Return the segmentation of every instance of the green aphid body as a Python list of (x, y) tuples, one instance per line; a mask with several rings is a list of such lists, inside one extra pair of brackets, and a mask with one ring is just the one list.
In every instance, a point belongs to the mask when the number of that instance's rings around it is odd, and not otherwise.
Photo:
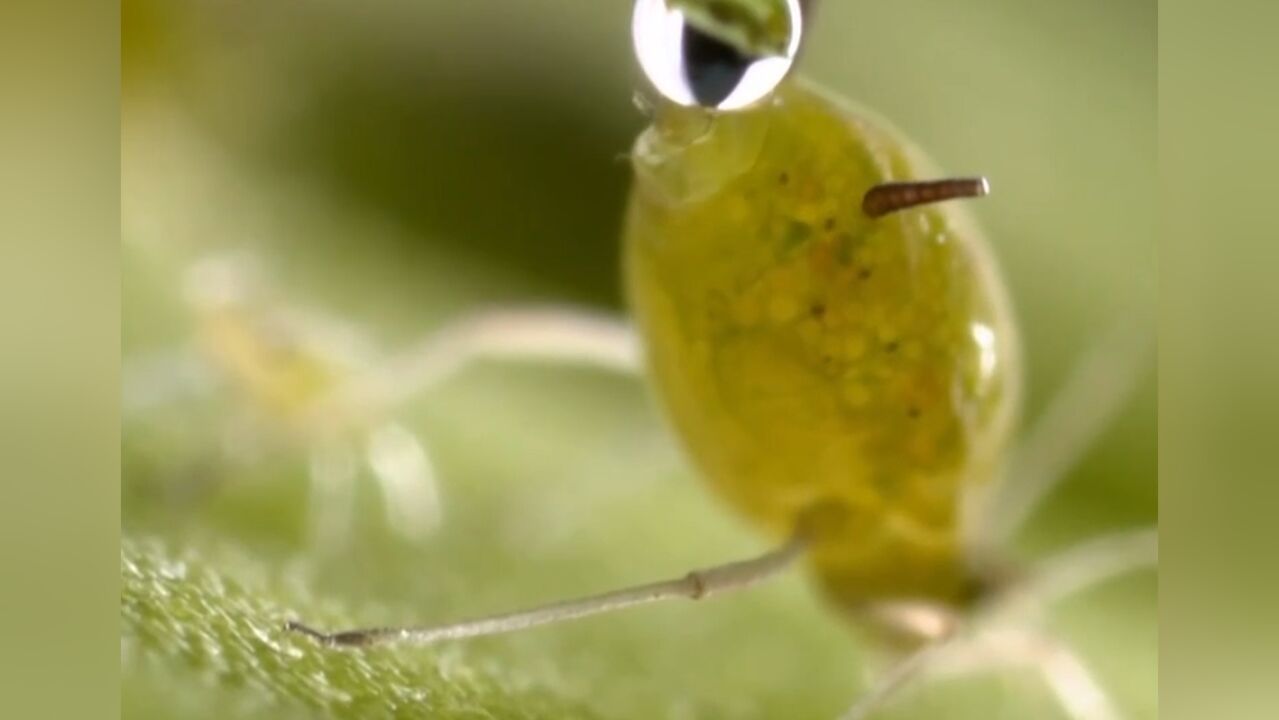
[(634, 148), (635, 179), (625, 229), (625, 280), (659, 398), (700, 472), (729, 503), (777, 537), (793, 532), (801, 522), (814, 536), (810, 562), (823, 585), (840, 603), (855, 609), (880, 600), (922, 599), (960, 606), (975, 594), (977, 583), (966, 550), (965, 507), (974, 492), (995, 479), (1016, 411), (1020, 381), (1016, 334), (1003, 284), (982, 237), (956, 202), (924, 206), (872, 219), (860, 207), (864, 193), (878, 183), (939, 177), (910, 143), (880, 121), (841, 105), (793, 80), (756, 108), (722, 115), (665, 105)]

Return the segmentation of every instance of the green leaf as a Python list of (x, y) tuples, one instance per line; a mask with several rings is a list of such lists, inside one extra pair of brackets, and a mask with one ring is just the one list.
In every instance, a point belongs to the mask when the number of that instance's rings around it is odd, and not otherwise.
[[(284, 620), (301, 613), (335, 623), (350, 622), (350, 618), (321, 608), (315, 601), (301, 601), (286, 608), (262, 588), (252, 589), (222, 574), (193, 551), (175, 555), (160, 541), (124, 541), (121, 551), (122, 592), (121, 599), (123, 660), (134, 676), (126, 686), (125, 704), (128, 716), (172, 713), (179, 706), (206, 716), (273, 717), (323, 714), (330, 717), (465, 718), (488, 717), (521, 718), (596, 717), (589, 710), (545, 689), (516, 687), (495, 674), (465, 667), (449, 673), (447, 655), (386, 651), (331, 651), (283, 630)], [(200, 704), (169, 692), (175, 685), (199, 688)]]

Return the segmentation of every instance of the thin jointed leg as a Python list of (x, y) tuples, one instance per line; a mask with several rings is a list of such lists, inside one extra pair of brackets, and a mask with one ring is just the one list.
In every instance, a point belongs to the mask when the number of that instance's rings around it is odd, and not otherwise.
[(972, 674), (1009, 667), (1022, 667), (1034, 670), (1041, 676), (1061, 707), (1072, 720), (1117, 720), (1120, 716), (1106, 692), (1077, 654), (1064, 642), (1037, 628), (1000, 625), (985, 629), (963, 644), (954, 646), (930, 668), (937, 676), (943, 677)]
[(639, 374), (641, 367), (639, 347), (632, 330), (622, 319), (579, 308), (548, 306), (542, 307), (493, 309), (475, 313), (451, 322), (413, 347), (395, 354), (372, 371), (343, 386), (321, 412), (334, 405), (341, 408), (391, 408), (417, 393), (437, 386), (476, 360), (504, 360), (586, 365), (628, 374)]
[(1085, 454), (1101, 434), (1127, 405), (1133, 393), (1150, 368), (1153, 339), (1146, 316), (1133, 312), (1123, 319), (1076, 365), (1065, 385), (1056, 394), (1015, 452), (1007, 483), (978, 524), (983, 534), (980, 543), (986, 547), (1006, 547), (1006, 542)]
[(1039, 631), (1002, 626), (983, 630), (969, 637), (954, 637), (928, 644), (904, 658), (886, 672), (839, 720), (867, 720), (884, 707), (912, 681), (926, 675), (951, 676), (971, 674), (1011, 666), (1030, 667), (1040, 674), (1062, 708), (1072, 720), (1117, 720), (1120, 716), (1104, 690), (1083, 662), (1067, 645)]
[(700, 599), (724, 592), (746, 588), (776, 576), (790, 567), (806, 548), (806, 541), (798, 535), (784, 545), (758, 557), (694, 571), (680, 578), (631, 587), (584, 598), (563, 601), (521, 611), (443, 625), (419, 627), (389, 627), (351, 630), (325, 634), (298, 622), (287, 622), (286, 629), (308, 635), (327, 646), (365, 646), (387, 644), (425, 645), (441, 641), (504, 633), (623, 609), (670, 599)]
[(353, 527), (354, 515), (355, 482), (358, 476), (357, 459), (351, 447), (341, 441), (318, 442), (310, 448), (309, 457), (310, 499), (309, 531), (310, 539), (326, 552), (333, 552), (342, 547), (350, 536)]
[(924, 674), (948, 652), (955, 647), (953, 639), (943, 639), (928, 643), (904, 657), (886, 671), (873, 685), (850, 709), (840, 716), (839, 720), (865, 720), (888, 702), (911, 681)]
[(1040, 650), (1041, 654), (1038, 660), (1038, 667), (1045, 681), (1061, 706), (1072, 720), (1120, 720), (1120, 714), (1111, 701), (1109, 695), (1079, 657), (1068, 646), (1048, 639)]
[(200, 355), (188, 347), (124, 358), (121, 370), (121, 418), (125, 421), (143, 417), (148, 413), (186, 398), (207, 395), (217, 388), (217, 381), (213, 371)]
[(441, 525), (443, 511), (436, 475), (427, 453), (420, 440), (405, 428), (397, 423), (387, 423), (370, 431), (365, 450), (366, 462), (380, 486), (386, 516), (392, 528), (403, 537), (422, 540), (433, 532)]
[(1026, 589), (1036, 603), (1045, 604), (1091, 588), (1115, 577), (1137, 571), (1156, 567), (1158, 563), (1158, 530), (1151, 527), (1115, 533), (1085, 541), (1054, 556), (1036, 563), (1026, 585)]
[(1034, 618), (1016, 615), (1028, 600), (1033, 613), (1043, 606), (1128, 573), (1154, 567), (1158, 561), (1158, 536), (1156, 528), (1144, 528), (1120, 532), (1082, 543), (1036, 564), (1023, 582), (1006, 590), (1006, 596), (991, 603), (984, 617), (956, 627), (893, 665), (839, 720), (866, 720), (912, 681), (926, 674), (952, 675), (972, 673), (1003, 665), (1023, 665), (1037, 669), (1064, 710), (1074, 720), (1115, 720), (1120, 717), (1103, 688), (1070, 646), (1025, 622)]

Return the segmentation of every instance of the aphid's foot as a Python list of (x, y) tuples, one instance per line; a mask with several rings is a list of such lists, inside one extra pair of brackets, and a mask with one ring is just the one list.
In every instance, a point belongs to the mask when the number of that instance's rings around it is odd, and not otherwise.
[(324, 647), (360, 647), (369, 645), (374, 636), (369, 633), (361, 631), (333, 633), (325, 633), (298, 621), (290, 620), (285, 623), (284, 627), (286, 631), (305, 635)]

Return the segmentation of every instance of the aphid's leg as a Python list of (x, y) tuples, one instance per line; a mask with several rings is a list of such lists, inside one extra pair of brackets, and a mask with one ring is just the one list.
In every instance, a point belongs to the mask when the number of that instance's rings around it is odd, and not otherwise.
[(955, 639), (941, 639), (927, 643), (898, 661), (876, 680), (870, 689), (859, 698), (852, 707), (840, 716), (839, 720), (865, 720), (886, 704), (911, 681), (925, 674), (948, 654), (962, 648)]
[(1149, 370), (1153, 340), (1146, 317), (1134, 313), (1121, 320), (1077, 365), (1064, 386), (1057, 393), (1014, 454), (1009, 471), (1010, 480), (982, 511), (983, 517), (974, 524), (974, 531), (982, 533), (979, 543), (986, 547), (1006, 547), (1006, 542), (1118, 415)]
[(1121, 532), (1086, 541), (1036, 564), (1025, 584), (1025, 591), (1038, 603), (1045, 604), (1091, 588), (1117, 576), (1157, 566), (1158, 560), (1158, 532), (1156, 528), (1144, 528), (1137, 530)]
[[(1156, 566), (1158, 559), (1158, 536), (1156, 528), (1144, 528), (1139, 530), (1122, 532), (1087, 541), (1039, 563), (1026, 581), (1025, 592), (1033, 605), (1043, 605), (1088, 589), (1120, 575)], [(1019, 646), (1028, 660), (1037, 667), (1059, 702), (1073, 720), (1117, 720), (1120, 716), (1105, 691), (1075, 652), (1066, 644), (1045, 633), (1025, 630)]]
[(309, 450), (310, 501), (309, 532), (312, 542), (326, 550), (334, 550), (350, 538), (354, 516), (355, 483), (358, 475), (357, 456), (348, 445), (340, 441), (334, 441), (318, 442)]
[(414, 347), (393, 357), (369, 373), (345, 385), (331, 402), (322, 403), (322, 413), (328, 411), (332, 405), (353, 410), (391, 407), (416, 393), (438, 386), (469, 363), (481, 359), (499, 359), (588, 365), (626, 373), (637, 373), (640, 369), (638, 346), (631, 329), (620, 319), (584, 310), (560, 307), (542, 307), (523, 309), (500, 309), (482, 312), (450, 323)]
[(150, 353), (126, 359), (121, 371), (121, 417), (126, 421), (186, 398), (207, 395), (216, 388), (216, 380), (211, 369), (196, 352), (189, 348), (178, 348), (173, 350)]
[(987, 629), (967, 643), (954, 646), (930, 668), (940, 677), (967, 675), (1010, 667), (1032, 668), (1040, 674), (1058, 702), (1072, 720), (1117, 720), (1120, 716), (1106, 692), (1074, 651), (1067, 645), (1044, 632), (1023, 626), (1002, 625)]
[[(621, 320), (579, 309), (556, 307), (536, 307), (524, 309), (496, 309), (477, 313), (449, 323), (409, 349), (396, 354), (336, 388), (329, 396), (317, 401), (310, 413), (310, 425), (327, 434), (335, 423), (347, 427), (376, 422), (390, 409), (418, 393), (436, 388), (472, 362), (485, 359), (573, 364), (600, 367), (620, 372), (638, 373), (640, 365), (632, 332)], [(432, 464), (425, 448), (408, 433), (397, 427), (373, 431), (366, 456), (383, 492), (388, 519), (393, 529), (406, 538), (419, 539), (435, 528), (441, 518), (438, 491)]]
[(1016, 665), (1036, 668), (1063, 708), (1073, 720), (1116, 720), (1120, 717), (1105, 691), (1075, 652), (1065, 643), (1036, 628), (1041, 609), (1052, 602), (1095, 586), (1117, 576), (1152, 566), (1157, 563), (1158, 543), (1157, 531), (1151, 527), (1139, 530), (1123, 532), (1088, 541), (1038, 563), (1022, 581), (1009, 588), (984, 611), (983, 617), (989, 620), (966, 642), (954, 644), (934, 657), (929, 669), (940, 675), (969, 674), (1000, 666)]
[(390, 644), (425, 645), (441, 641), (504, 633), (599, 614), (670, 599), (700, 599), (724, 592), (746, 588), (776, 576), (791, 566), (806, 547), (805, 540), (798, 536), (783, 545), (758, 557), (694, 571), (680, 578), (636, 586), (578, 599), (557, 602), (527, 610), (441, 625), (420, 627), (392, 627), (361, 629), (324, 633), (298, 622), (287, 622), (286, 629), (307, 635), (327, 646), (364, 646)]
[(372, 431), (368, 439), (366, 459), (381, 487), (386, 515), (392, 528), (402, 536), (418, 540), (428, 535), (439, 526), (442, 512), (435, 472), (423, 447), (414, 435), (398, 424), (389, 423)]
[(929, 181), (915, 181), (882, 183), (871, 188), (863, 197), (862, 205), (863, 213), (872, 218), (878, 218), (888, 214), (913, 207), (952, 199), (981, 197), (990, 193), (989, 182), (980, 176), (971, 178), (953, 178)]
[(1041, 632), (1004, 625), (981, 631), (969, 637), (954, 636), (927, 644), (901, 660), (887, 671), (839, 720), (866, 720), (885, 705), (911, 681), (926, 675), (950, 676), (971, 674), (1009, 666), (1033, 667), (1041, 674), (1057, 700), (1073, 720), (1118, 720), (1119, 716), (1106, 693), (1085, 665), (1069, 647)]
[(1039, 662), (1038, 666), (1048, 686), (1062, 707), (1073, 720), (1119, 720), (1120, 714), (1114, 707), (1107, 693), (1076, 653), (1062, 643), (1045, 638), (1041, 642)]
[[(166, 433), (177, 433), (185, 439), (204, 439), (203, 428), (172, 422), (174, 412), (180, 412), (187, 417), (194, 404), (215, 400), (219, 391), (223, 389), (220, 376), (193, 346), (176, 346), (171, 349), (141, 353), (123, 359), (121, 373), (120, 418), (125, 426), (150, 424)], [(227, 480), (227, 466), (245, 462), (244, 453), (230, 454), (225, 450), (242, 448), (245, 444), (234, 442), (248, 418), (236, 414), (223, 422), (219, 447), (202, 447), (172, 462), (163, 463), (161, 490), (164, 500), (184, 509), (196, 506)]]

